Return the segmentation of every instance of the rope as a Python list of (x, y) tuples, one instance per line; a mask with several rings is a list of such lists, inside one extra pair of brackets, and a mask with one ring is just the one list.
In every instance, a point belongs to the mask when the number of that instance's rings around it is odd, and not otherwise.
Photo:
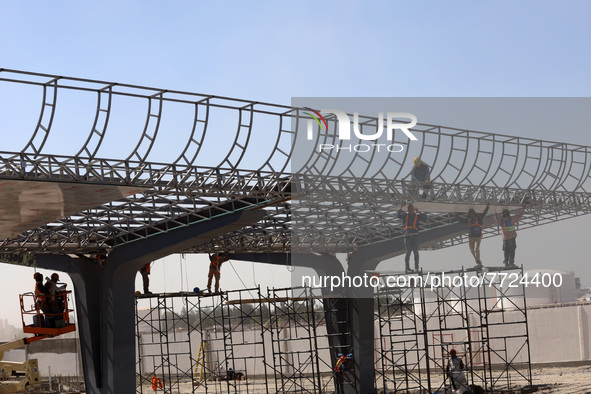
[(291, 263), (290, 261), (289, 263), (289, 258), (287, 252), (286, 254), (286, 265), (285, 263), (286, 269), (290, 272), (294, 272), (295, 268)]
[[(227, 261), (231, 264), (230, 265), (234, 271), (236, 275), (242, 284), (245, 290), (247, 287), (234, 267), (233, 262), (232, 264), (231, 260), (229, 260)], [(249, 289), (248, 292), (252, 298), (255, 298)]]
[[(166, 293), (166, 269), (163, 270), (164, 272), (163, 276), (164, 280), (164, 293)], [(163, 259), (163, 263), (165, 263), (166, 257)]]
[(256, 277), (254, 265), (255, 264), (253, 261), (252, 265), (253, 277), (253, 281), (256, 288), (258, 285), (257, 280), (256, 282)]
[(180, 290), (183, 291), (184, 291), (183, 284), (183, 276), (184, 278), (182, 262), (182, 258), (179, 254), (179, 258), (180, 274)]
[(185, 269), (185, 280), (186, 290), (189, 291), (190, 291), (188, 280), (189, 274), (188, 272), (187, 261), (186, 257), (184, 253), (181, 253), (181, 257), (183, 261)]

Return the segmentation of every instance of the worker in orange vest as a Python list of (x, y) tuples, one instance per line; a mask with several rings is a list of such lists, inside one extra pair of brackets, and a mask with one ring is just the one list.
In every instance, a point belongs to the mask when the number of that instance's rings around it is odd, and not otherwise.
[(410, 273), (414, 272), (409, 265), (411, 252), (414, 254), (415, 270), (419, 271), (419, 236), (418, 223), (422, 221), (426, 221), (426, 215), (422, 213), (416, 208), (412, 204), (408, 205), (408, 213), (403, 211), (405, 204), (401, 204), (397, 214), (397, 218), (402, 219), (404, 242), (406, 252), (405, 259), (405, 269), (406, 273)]
[(149, 285), (150, 279), (149, 281), (150, 269), (151, 263), (148, 263), (140, 269), (140, 272), (142, 276), (144, 294), (152, 294), (152, 293), (149, 289)]
[(219, 285), (221, 273), (221, 264), (229, 260), (229, 254), (221, 254), (217, 253), (209, 256), (210, 261), (208, 279), (207, 288), (209, 293), (211, 293), (211, 283), (214, 276), (215, 278), (215, 293), (219, 293)]
[(503, 262), (506, 267), (512, 268), (516, 267), (515, 262), (516, 239), (517, 235), (516, 230), (516, 225), (522, 218), (525, 212), (525, 204), (517, 216), (511, 216), (508, 209), (504, 209), (502, 212), (502, 216), (500, 218), (495, 212), (495, 219), (498, 226), (501, 226), (502, 230), (502, 235), (504, 256), (504, 260)]
[[(43, 282), (43, 275), (38, 272), (34, 274), (35, 284), (35, 294), (36, 304), (37, 310), (41, 310), (45, 314), (50, 313), (51, 311), (48, 305), (47, 300), (47, 290)], [(34, 320), (34, 325), (40, 327), (45, 327), (45, 317), (38, 312), (37, 313), (37, 321)]]

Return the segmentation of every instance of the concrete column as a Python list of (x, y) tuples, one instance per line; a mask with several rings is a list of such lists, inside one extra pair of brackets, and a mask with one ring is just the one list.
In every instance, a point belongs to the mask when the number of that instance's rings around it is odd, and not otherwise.
[(261, 211), (241, 211), (154, 235), (148, 238), (117, 247), (107, 256), (102, 265), (95, 261), (85, 258), (73, 258), (66, 256), (37, 256), (38, 267), (68, 272), (72, 278), (75, 286), (82, 358), (87, 392), (94, 394), (134, 393), (136, 384), (135, 311), (135, 301), (134, 286), (137, 271), (148, 262), (179, 252), (259, 221), (265, 214)]
[[(327, 299), (324, 303), (332, 366), (336, 364), (338, 353), (348, 353), (352, 345), (354, 364), (352, 380), (340, 379), (336, 383), (335, 392), (339, 394), (376, 393), (374, 357), (374, 288), (368, 288), (348, 289), (346, 298), (339, 300), (336, 309), (340, 310), (339, 314), (331, 313)], [(236, 259), (283, 265), (290, 264), (300, 267), (314, 268), (318, 275), (341, 275), (345, 269), (336, 257), (331, 255), (305, 254), (294, 253), (293, 255), (277, 254), (243, 254), (230, 256)], [(363, 276), (366, 271), (375, 270), (379, 262), (405, 253), (404, 238), (400, 237), (359, 248), (348, 257), (347, 276)], [(425, 247), (466, 232), (466, 225), (459, 223), (453, 223), (448, 225), (420, 232), (421, 247)], [(351, 332), (350, 341), (346, 333)], [(340, 289), (341, 293), (347, 289)]]
[(88, 393), (99, 393), (102, 382), (100, 351), (100, 300), (101, 268), (98, 261), (84, 257), (74, 258), (67, 256), (45, 255), (37, 255), (37, 267), (60, 271), (68, 273), (73, 282), (76, 305), (76, 321), (79, 337), (83, 372)]

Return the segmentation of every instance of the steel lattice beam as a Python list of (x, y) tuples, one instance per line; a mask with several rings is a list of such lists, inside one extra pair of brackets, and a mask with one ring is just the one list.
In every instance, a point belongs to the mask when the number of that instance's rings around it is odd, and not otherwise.
[[(0, 69), (0, 95), (2, 86), (33, 87), (39, 93), (39, 116), (30, 138), (20, 151), (0, 152), (0, 182), (53, 182), (57, 184), (94, 185), (135, 188), (136, 193), (120, 200), (103, 203), (30, 229), (0, 242), (2, 253), (103, 253), (121, 245), (239, 210), (264, 209), (267, 215), (261, 222), (186, 251), (199, 252), (226, 250), (236, 253), (306, 251), (343, 252), (402, 236), (395, 214), (400, 203), (420, 199), (408, 176), (412, 162), (409, 149), (375, 158), (371, 166), (361, 152), (348, 157), (344, 166), (342, 151), (308, 155), (294, 168), (294, 145), (292, 139), (309, 118), (303, 109), (255, 101), (101, 81)], [(464, 208), (489, 201), (494, 204), (510, 206), (528, 204), (529, 211), (521, 224), (522, 229), (589, 213), (591, 190), (591, 147), (458, 129), (419, 123), (412, 130), (417, 137), (412, 149), (432, 166), (432, 187), (425, 201), (455, 204)], [(81, 147), (74, 147), (72, 156), (47, 153), (47, 142), (62, 95), (67, 91), (88, 95), (95, 103), (94, 114)], [(144, 123), (139, 137), (126, 154), (111, 159), (102, 147), (116, 100), (122, 97), (138, 101), (146, 107)], [(160, 126), (167, 109), (177, 104), (191, 108), (192, 121), (180, 153), (162, 163), (151, 159), (158, 141), (163, 138)], [(204, 167), (198, 159), (209, 148), (207, 139), (217, 133), (212, 123), (221, 110), (234, 114), (233, 137), (223, 142), (225, 149), (216, 162)], [(327, 143), (343, 148), (343, 142), (336, 138), (337, 120), (327, 115), (328, 129), (317, 130), (315, 143)], [(264, 138), (273, 142), (255, 164), (246, 160), (247, 152), (256, 152), (261, 141), (254, 131), (263, 125)], [(431, 213), (427, 228), (433, 228), (452, 223), (454, 219), (449, 213)], [(360, 131), (371, 132), (380, 121), (376, 117), (359, 116)], [(432, 247), (444, 247), (464, 241), (463, 237), (453, 237)], [(409, 148), (409, 141), (395, 134), (395, 142)], [(485, 236), (498, 234), (496, 227), (487, 227)]]

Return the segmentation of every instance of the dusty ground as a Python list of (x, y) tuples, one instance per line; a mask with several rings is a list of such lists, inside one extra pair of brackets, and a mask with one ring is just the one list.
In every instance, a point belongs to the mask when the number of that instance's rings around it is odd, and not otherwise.
[[(547, 394), (555, 393), (576, 394), (580, 394), (591, 393), (591, 366), (581, 366), (577, 367), (536, 368), (532, 368), (533, 385), (539, 389), (538, 393)], [(257, 394), (277, 391), (273, 383), (268, 383), (269, 390), (268, 392), (264, 380), (257, 379), (253, 379), (246, 382), (235, 382), (236, 386), (229, 387), (227, 382), (209, 382), (207, 392), (214, 393), (218, 392), (221, 393), (234, 392), (234, 387), (238, 393), (250, 393)], [(181, 385), (180, 392), (173, 390), (172, 393), (192, 393), (192, 384), (188, 382)], [(290, 388), (288, 384), (282, 388), (286, 392), (296, 392), (295, 387)], [(205, 387), (195, 388), (195, 393), (205, 393)], [(151, 387), (146, 386), (142, 392), (149, 393), (153, 392)], [(281, 391), (281, 383), (278, 382), (280, 391)], [(514, 393), (520, 393), (517, 389)]]
[(554, 368), (532, 369), (533, 384), (540, 386), (540, 392), (545, 394), (548, 393), (576, 393), (578, 394), (591, 393), (591, 366), (581, 366), (579, 367), (560, 367)]

